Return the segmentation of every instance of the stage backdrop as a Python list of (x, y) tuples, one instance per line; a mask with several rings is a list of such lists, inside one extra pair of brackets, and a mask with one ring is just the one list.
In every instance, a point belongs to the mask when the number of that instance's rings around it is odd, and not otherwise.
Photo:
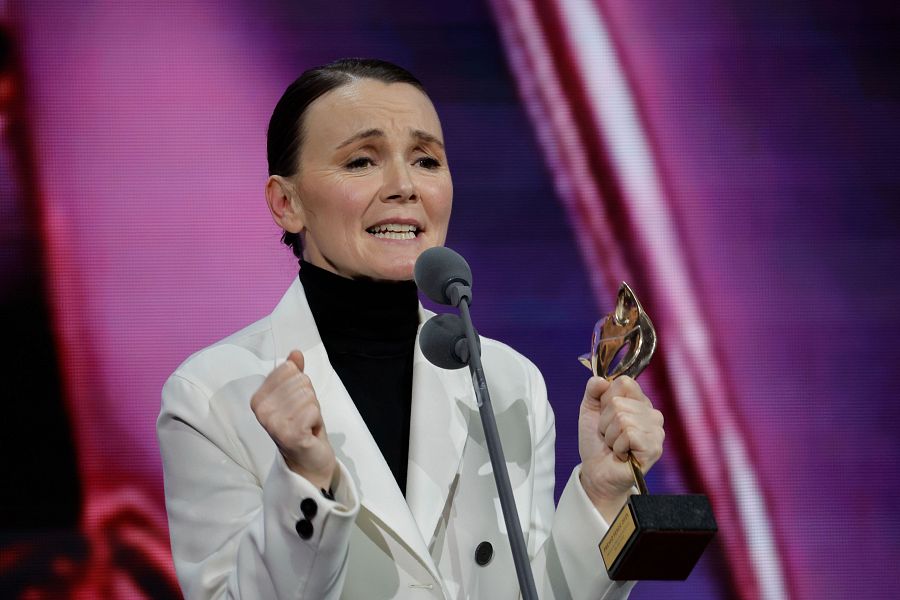
[(900, 16), (894, 2), (734, 1), (471, 0), (433, 5), (401, 0), (350, 3), (226, 0), (8, 0), (0, 2), (0, 292), (7, 340), (4, 402), (0, 596), (7, 597), (178, 598), (167, 535), (155, 425), (162, 382), (189, 354), (268, 313), (296, 274), (296, 265), (264, 207), (265, 129), (271, 110), (285, 87), (304, 69), (344, 56), (384, 57), (409, 69), (424, 81), (442, 120), (455, 186), (454, 214), (448, 242), (473, 265), (477, 329), (518, 349), (542, 368), (557, 417), (557, 494), (578, 460), (575, 427), (586, 371), (575, 359), (588, 349), (593, 322), (611, 309), (619, 281), (629, 281), (658, 327), (661, 350), (641, 381), (667, 417), (666, 452), (647, 480), (653, 492), (704, 492), (712, 498), (721, 533), (686, 583), (639, 583), (632, 598), (890, 598), (900, 586), (900, 522), (894, 502), (900, 492), (899, 375), (900, 302)]

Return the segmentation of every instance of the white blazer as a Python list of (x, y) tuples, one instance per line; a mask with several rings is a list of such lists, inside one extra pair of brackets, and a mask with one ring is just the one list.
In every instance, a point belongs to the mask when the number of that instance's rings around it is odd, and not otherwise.
[[(469, 372), (436, 368), (415, 347), (407, 485), (405, 499), (358, 411), (329, 361), (298, 278), (271, 315), (188, 358), (165, 383), (157, 428), (163, 459), (166, 501), (174, 562), (186, 598), (301, 599), (351, 598), (368, 599), (502, 599), (519, 597), (517, 579)], [(542, 376), (531, 362), (502, 343), (482, 338), (483, 361), (519, 515), (540, 598), (626, 598), (632, 584), (609, 581), (597, 545), (608, 527), (585, 495), (576, 468), (554, 512), (554, 420)], [(341, 482), (331, 502), (305, 479), (288, 470), (279, 452), (250, 409), (250, 398), (269, 372), (294, 349), (302, 351), (339, 464)], [(475, 562), (475, 549), (482, 541), (490, 543), (494, 555), (485, 566)], [(300, 503), (309, 497), (315, 502), (315, 515), (304, 514)], [(432, 314), (420, 308), (422, 324)], [(306, 520), (304, 537), (298, 533), (301, 520)]]

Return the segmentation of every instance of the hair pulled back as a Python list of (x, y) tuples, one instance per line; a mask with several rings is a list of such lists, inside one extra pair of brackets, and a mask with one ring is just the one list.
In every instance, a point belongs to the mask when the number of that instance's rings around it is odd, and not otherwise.
[[(304, 116), (309, 106), (317, 99), (326, 93), (360, 79), (371, 79), (385, 83), (407, 83), (426, 93), (420, 81), (404, 68), (383, 60), (358, 58), (345, 58), (306, 70), (288, 86), (276, 105), (270, 119), (267, 131), (267, 155), (269, 175), (293, 176), (297, 173), (304, 134)], [(285, 231), (281, 240), (291, 248), (297, 258), (302, 258), (302, 241), (299, 234)]]

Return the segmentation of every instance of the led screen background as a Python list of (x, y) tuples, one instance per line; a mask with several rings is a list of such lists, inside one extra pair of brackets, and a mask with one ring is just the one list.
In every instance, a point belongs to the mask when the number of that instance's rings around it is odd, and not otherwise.
[[(3, 104), (3, 291), (12, 358), (4, 366), (11, 415), (3, 426), (5, 464), (17, 485), (4, 487), (2, 589), (12, 597), (26, 589), (101, 591), (100, 597), (174, 596), (165, 530), (159, 455), (154, 428), (163, 380), (187, 355), (271, 311), (297, 268), (263, 205), (265, 129), (271, 109), (286, 85), (307, 67), (351, 55), (384, 57), (410, 69), (425, 83), (442, 119), (456, 192), (449, 244), (468, 257), (475, 275), (475, 320), (480, 332), (511, 344), (537, 363), (546, 379), (557, 417), (558, 482), (563, 484), (576, 460), (575, 419), (586, 372), (574, 359), (587, 348), (594, 321), (611, 307), (615, 280), (634, 277), (651, 316), (660, 315), (661, 356), (646, 375), (672, 426), (664, 458), (648, 479), (658, 492), (699, 491), (698, 465), (735, 475), (715, 456), (690, 451), (691, 421), (681, 413), (672, 361), (679, 323), (660, 288), (672, 289), (655, 256), (682, 256), (685, 275), (676, 282), (703, 309), (705, 343), (716, 350), (717, 377), (749, 458), (756, 496), (747, 496), (738, 477), (730, 493), (757, 508), (771, 528), (774, 552), (753, 564), (774, 565), (775, 573), (746, 566), (723, 544), (714, 545), (686, 583), (641, 583), (631, 597), (714, 598), (763, 596), (763, 589), (798, 598), (890, 597), (900, 581), (890, 567), (900, 559), (900, 522), (892, 503), (900, 489), (900, 460), (897, 358), (900, 222), (898, 14), (892, 3), (669, 1), (534, 3), (537, 26), (529, 30), (516, 15), (525, 2), (460, 2), (434, 6), (405, 1), (356, 3), (185, 0), (153, 2), (0, 2), (11, 45), (14, 100)], [(641, 213), (653, 227), (665, 221), (677, 235), (660, 241), (627, 234), (615, 238), (626, 268), (611, 265), (598, 277), (598, 259), (586, 245), (588, 215), (576, 212), (561, 174), (578, 172), (557, 155), (533, 106), (544, 80), (524, 77), (519, 60), (543, 34), (556, 67), (574, 63), (569, 54), (592, 46), (565, 28), (567, 11), (594, 9), (600, 16), (621, 68), (659, 180), (664, 212)], [(594, 150), (579, 113), (571, 131), (552, 121), (552, 134)], [(578, 71), (556, 68), (566, 99), (576, 97)], [(645, 197), (625, 194), (612, 207), (638, 207)], [(606, 57), (587, 55), (587, 64), (600, 70)], [(616, 230), (637, 231), (629, 221)]]

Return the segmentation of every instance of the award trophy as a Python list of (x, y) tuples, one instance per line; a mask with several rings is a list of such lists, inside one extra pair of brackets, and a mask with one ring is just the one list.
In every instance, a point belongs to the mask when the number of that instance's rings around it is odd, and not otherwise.
[[(718, 529), (706, 495), (650, 495), (640, 466), (634, 456), (628, 456), (638, 493), (630, 496), (598, 546), (611, 580), (685, 580)], [(615, 310), (596, 323), (592, 338), (591, 353), (580, 357), (580, 361), (596, 375), (611, 381), (622, 374), (635, 379), (649, 362), (656, 347), (656, 334), (653, 326), (630, 287), (623, 281), (618, 292)], [(620, 360), (613, 362), (621, 353)]]

